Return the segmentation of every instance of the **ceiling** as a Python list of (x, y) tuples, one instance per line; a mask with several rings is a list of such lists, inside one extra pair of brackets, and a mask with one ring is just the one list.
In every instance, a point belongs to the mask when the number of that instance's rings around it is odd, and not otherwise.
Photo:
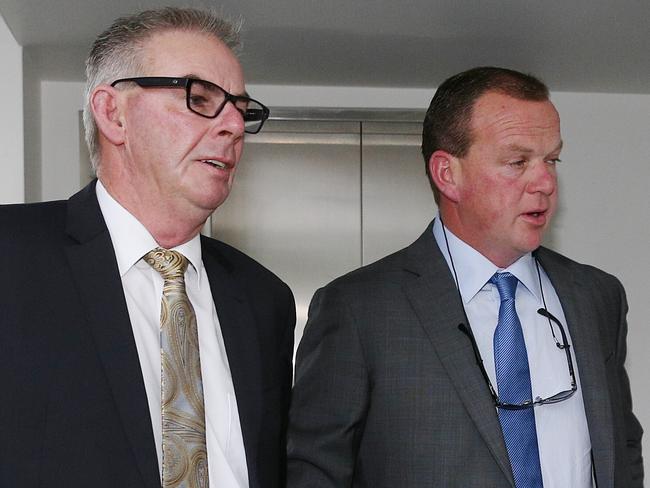
[(198, 6), (218, 5), (227, 15), (244, 17), (244, 52), (242, 60), (249, 82), (261, 84), (370, 86), (395, 87), (433, 87), (452, 74), (477, 65), (505, 66), (540, 75), (554, 91), (650, 93), (650, 0), (503, 0), (499, 1), (451, 0), (222, 0), (218, 3), (203, 1), (101, 0), (0, 0), (0, 12), (30, 61), (36, 64), (45, 79), (82, 80), (84, 58), (94, 37), (118, 16), (163, 5)]

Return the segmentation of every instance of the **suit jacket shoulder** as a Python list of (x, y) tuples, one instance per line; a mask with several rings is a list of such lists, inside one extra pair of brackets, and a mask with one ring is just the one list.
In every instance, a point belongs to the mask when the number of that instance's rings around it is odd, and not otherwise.
[(403, 286), (405, 282), (424, 276), (430, 277), (434, 276), (444, 285), (453, 285), (450, 272), (433, 236), (430, 224), (417, 240), (408, 246), (373, 262), (352, 271), (334, 280), (325, 286), (324, 289), (351, 288), (367, 289), (375, 287), (388, 287)]
[(276, 288), (281, 289), (285, 292), (291, 293), (287, 284), (271, 271), (255, 260), (241, 251), (224, 242), (211, 238), (205, 236), (201, 236), (201, 240), (203, 252), (208, 254), (217, 259), (224, 268), (231, 272), (235, 270), (238, 272), (262, 281), (265, 287)]
[(55, 201), (40, 203), (4, 205), (0, 206), (0, 244), (9, 252), (30, 244), (38, 246), (47, 243), (51, 244), (52, 239), (60, 238), (65, 227), (66, 207), (66, 201)]
[[(613, 352), (622, 338), (621, 333), (626, 334), (625, 318), (628, 308), (624, 289), (617, 277), (591, 265), (583, 264), (547, 248), (542, 247), (535, 251), (535, 255), (546, 271), (559, 296), (564, 308), (571, 308), (576, 301), (589, 307), (589, 311), (584, 310), (582, 315), (593, 312), (600, 318), (607, 317), (607, 320), (594, 320), (593, 325), (597, 325), (601, 340), (600, 345), (603, 350), (603, 357), (608, 358)], [(623, 325), (625, 330), (620, 330)]]
[(587, 281), (592, 281), (596, 284), (605, 286), (607, 288), (623, 288), (617, 277), (594, 266), (578, 262), (553, 250), (544, 247), (540, 247), (533, 253), (540, 261), (551, 269), (551, 273), (555, 268), (564, 268), (570, 272), (576, 279)]

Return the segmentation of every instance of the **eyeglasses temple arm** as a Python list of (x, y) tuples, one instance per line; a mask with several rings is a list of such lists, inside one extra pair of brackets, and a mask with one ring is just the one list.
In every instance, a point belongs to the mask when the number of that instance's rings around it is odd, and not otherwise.
[(567, 357), (569, 369), (572, 380), (572, 387), (576, 386), (575, 385), (575, 375), (570, 350), (571, 347), (569, 343), (565, 332), (563, 327), (558, 319), (552, 315), (549, 311), (544, 308), (537, 309), (537, 313), (545, 317), (554, 323), (558, 328), (562, 337), (563, 344), (558, 346), (565, 351)]

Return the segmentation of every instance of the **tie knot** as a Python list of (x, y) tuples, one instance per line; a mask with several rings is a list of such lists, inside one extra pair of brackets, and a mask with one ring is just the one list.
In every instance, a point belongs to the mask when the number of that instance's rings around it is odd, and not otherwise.
[(519, 281), (515, 276), (508, 272), (502, 273), (496, 273), (491, 277), (490, 282), (496, 286), (500, 295), (501, 301), (512, 299), (514, 299), (517, 286)]
[(168, 250), (161, 248), (156, 248), (144, 255), (145, 261), (157, 271), (166, 280), (170, 280), (179, 279), (183, 280), (185, 271), (187, 269), (188, 263), (187, 259), (180, 253), (176, 251)]

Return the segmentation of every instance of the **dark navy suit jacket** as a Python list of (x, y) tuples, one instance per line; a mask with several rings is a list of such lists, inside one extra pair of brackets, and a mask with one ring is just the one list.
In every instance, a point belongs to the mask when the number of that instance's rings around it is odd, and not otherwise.
[[(0, 461), (0, 488), (73, 488), (160, 488), (159, 470), (143, 379), (112, 243), (96, 199), (94, 182), (67, 201), (0, 207)], [(284, 483), (286, 418), (290, 392), (295, 306), (290, 289), (268, 270), (233, 248), (216, 240), (202, 238), (202, 252), (225, 343), (238, 405), (251, 487), (262, 488), (281, 487)]]

